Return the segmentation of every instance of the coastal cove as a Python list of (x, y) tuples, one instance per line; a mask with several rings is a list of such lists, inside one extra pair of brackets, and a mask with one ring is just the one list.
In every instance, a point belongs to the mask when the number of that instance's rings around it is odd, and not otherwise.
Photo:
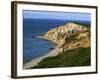
[(68, 21), (64, 20), (45, 20), (39, 19), (41, 20), (37, 19), (24, 19), (23, 24), (23, 32), (24, 30), (23, 35), (23, 63), (29, 62), (31, 60), (40, 56), (47, 54), (49, 51), (50, 53), (50, 49), (54, 47), (54, 43), (53, 45), (50, 41), (44, 40), (43, 39), (36, 37), (39, 36), (40, 36), (49, 30), (55, 27), (57, 27), (66, 23)]
[[(82, 24), (90, 25), (90, 22), (88, 21), (82, 21), (76, 20), (78, 21), (63, 20), (40, 20), (42, 19), (38, 20), (30, 19), (26, 19), (22, 22), (24, 23), (24, 28), (23, 26), (24, 30), (24, 36), (23, 34), (24, 38), (23, 36), (24, 41), (23, 44), (24, 42), (23, 48), (24, 46), (23, 51), (24, 51), (23, 54), (23, 64), (24, 62), (23, 67), (25, 69), (30, 68), (36, 65), (43, 59), (47, 57), (54, 56), (56, 56), (59, 52), (60, 54), (60, 50), (59, 49), (54, 43), (47, 39), (47, 40), (40, 36), (43, 36), (43, 34), (52, 29), (60, 26), (70, 22), (76, 22)], [(37, 24), (39, 25), (36, 25)]]
[[(58, 47), (56, 46), (58, 45), (49, 41), (51, 44), (55, 44), (51, 47), (54, 47), (50, 49), (52, 50), (49, 50), (49, 52), (38, 57), (33, 59), (28, 62), (27, 62), (23, 65), (23, 69), (28, 69), (34, 66), (37, 66), (39, 62), (43, 60), (44, 58), (56, 56), (58, 55), (60, 51)], [(45, 39), (44, 39), (40, 36), (38, 36), (38, 38), (43, 39), (45, 42)]]

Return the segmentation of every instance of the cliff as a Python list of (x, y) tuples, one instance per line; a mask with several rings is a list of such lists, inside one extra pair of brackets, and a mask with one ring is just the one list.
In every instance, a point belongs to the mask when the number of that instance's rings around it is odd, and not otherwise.
[(67, 23), (67, 24), (60, 26), (57, 27), (52, 29), (45, 33), (42, 37), (47, 40), (49, 40), (57, 44), (58, 44), (59, 49), (62, 51), (71, 50), (69, 49), (74, 49), (82, 47), (87, 48), (85, 47), (90, 47), (90, 32), (87, 27), (79, 24), (73, 23)]

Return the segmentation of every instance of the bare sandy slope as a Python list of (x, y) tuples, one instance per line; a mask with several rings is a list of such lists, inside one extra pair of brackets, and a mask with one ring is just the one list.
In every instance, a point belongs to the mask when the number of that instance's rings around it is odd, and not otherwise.
[(56, 56), (60, 51), (58, 47), (54, 49), (49, 53), (45, 55), (39, 57), (30, 61), (30, 62), (25, 63), (23, 66), (24, 69), (32, 67), (36, 65), (43, 59), (47, 57), (54, 56)]

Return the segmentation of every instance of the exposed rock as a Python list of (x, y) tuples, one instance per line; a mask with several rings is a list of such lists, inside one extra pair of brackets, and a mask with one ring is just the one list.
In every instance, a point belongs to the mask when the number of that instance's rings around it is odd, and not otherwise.
[(58, 44), (59, 49), (61, 49), (61, 51), (70, 50), (68, 49), (73, 49), (81, 47), (89, 47), (90, 45), (90, 33), (86, 27), (78, 24), (72, 23), (67, 23), (67, 24), (60, 26), (59, 26), (56, 28), (54, 28), (45, 33), (42, 37), (47, 40), (49, 40), (57, 44)]
[(66, 51), (67, 50), (74, 49), (78, 48), (83, 47), (83, 48), (90, 47), (90, 42), (91, 44), (90, 39), (90, 35), (89, 37), (90, 33), (88, 32), (83, 32), (85, 33), (80, 33), (76, 35), (73, 36), (73, 40), (71, 40), (67, 42), (67, 41), (63, 44), (60, 46), (61, 51)]

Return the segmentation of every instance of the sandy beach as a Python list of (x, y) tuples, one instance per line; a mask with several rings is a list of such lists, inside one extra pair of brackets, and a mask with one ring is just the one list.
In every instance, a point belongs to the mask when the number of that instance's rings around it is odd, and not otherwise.
[(43, 59), (47, 57), (54, 56), (58, 55), (58, 54), (60, 51), (58, 47), (54, 48), (56, 49), (51, 50), (51, 52), (50, 52), (45, 55), (44, 55), (32, 60), (31, 61), (24, 64), (23, 67), (25, 69), (32, 67), (36, 65)]

